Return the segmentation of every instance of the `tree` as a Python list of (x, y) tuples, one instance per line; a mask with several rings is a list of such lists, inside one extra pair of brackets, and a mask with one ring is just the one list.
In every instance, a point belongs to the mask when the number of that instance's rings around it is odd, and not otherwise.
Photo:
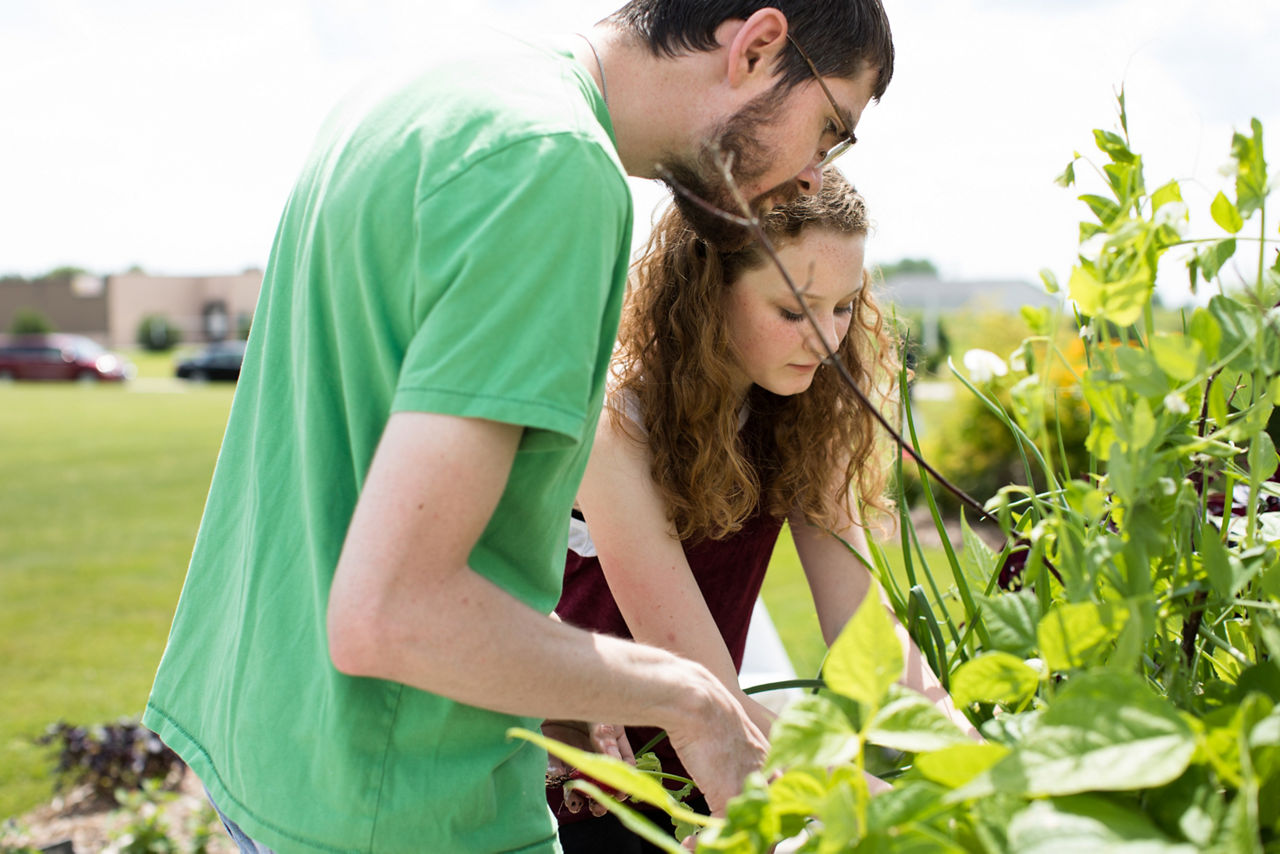
[(940, 274), (934, 263), (928, 259), (921, 259), (905, 258), (895, 262), (880, 265), (881, 276), (886, 280), (898, 275), (911, 274), (922, 274), (936, 277)]
[(53, 323), (46, 315), (35, 309), (23, 307), (17, 310), (14, 315), (10, 325), (10, 332), (15, 335), (34, 334), (43, 334), (55, 331)]

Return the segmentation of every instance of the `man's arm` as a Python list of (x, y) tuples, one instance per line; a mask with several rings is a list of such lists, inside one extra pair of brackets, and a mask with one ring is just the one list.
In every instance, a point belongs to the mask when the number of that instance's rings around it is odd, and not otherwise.
[(502, 496), (522, 431), (509, 424), (435, 414), (401, 412), (389, 419), (355, 510), (330, 591), (328, 622), (330, 652), (334, 665), (345, 674), (393, 680), (470, 704), (512, 714), (657, 726), (667, 730), (677, 751), (717, 811), (740, 789), (743, 777), (762, 762), (766, 743), (729, 692), (707, 669), (662, 650), (579, 630), (538, 613), (468, 567), (467, 559)]

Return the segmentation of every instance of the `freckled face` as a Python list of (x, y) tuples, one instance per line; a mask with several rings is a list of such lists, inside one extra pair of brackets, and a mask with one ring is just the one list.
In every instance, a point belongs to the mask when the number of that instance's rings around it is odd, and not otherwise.
[[(726, 289), (726, 317), (730, 342), (736, 357), (742, 394), (754, 384), (785, 397), (807, 390), (826, 352), (794, 295), (772, 261), (744, 273)], [(861, 287), (865, 244), (865, 235), (840, 234), (823, 228), (808, 228), (801, 236), (778, 249), (778, 257), (796, 285), (806, 292), (804, 298), (832, 349), (837, 348), (849, 330), (854, 302)]]

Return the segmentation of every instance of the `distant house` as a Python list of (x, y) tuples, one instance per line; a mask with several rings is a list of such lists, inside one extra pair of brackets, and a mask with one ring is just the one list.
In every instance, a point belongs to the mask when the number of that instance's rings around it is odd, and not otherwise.
[(122, 273), (102, 277), (83, 274), (57, 276), (38, 280), (0, 279), (0, 332), (9, 330), (16, 312), (31, 308), (47, 317), (58, 331), (84, 334), (113, 349), (133, 348), (142, 319), (156, 313), (178, 328), (184, 342), (201, 342), (233, 336), (252, 318), (262, 280), (262, 272), (250, 270), (240, 274), (207, 276), (154, 276), (143, 273)]
[(961, 311), (990, 311), (1016, 314), (1024, 305), (1058, 307), (1062, 301), (1060, 297), (1046, 293), (1042, 286), (1019, 280), (949, 280), (926, 274), (899, 274), (886, 279), (882, 291), (882, 301), (894, 305), (900, 311), (919, 312), (923, 319), (923, 346), (927, 352), (938, 347), (938, 325), (943, 314)]

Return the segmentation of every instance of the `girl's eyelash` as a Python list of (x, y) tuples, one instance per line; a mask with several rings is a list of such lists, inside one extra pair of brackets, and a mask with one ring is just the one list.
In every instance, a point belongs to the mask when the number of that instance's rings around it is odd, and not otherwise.
[(804, 319), (804, 314), (790, 311), (784, 308), (780, 308), (779, 310), (783, 319), (789, 322), (798, 322)]
[(854, 306), (852, 302), (835, 308), (835, 312), (839, 314), (852, 314)]

